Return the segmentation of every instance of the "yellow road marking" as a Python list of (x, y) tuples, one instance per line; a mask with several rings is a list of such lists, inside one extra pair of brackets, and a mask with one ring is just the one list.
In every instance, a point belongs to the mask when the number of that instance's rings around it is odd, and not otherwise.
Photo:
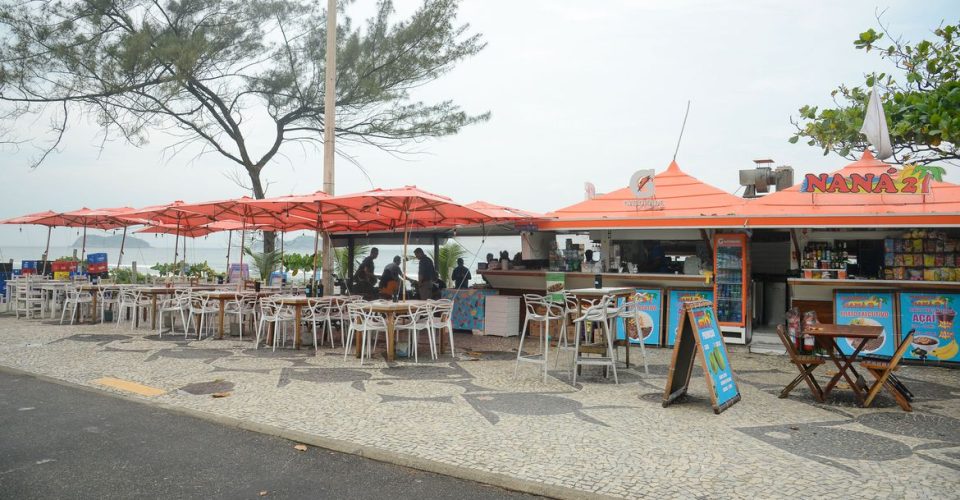
[(167, 392), (157, 388), (151, 387), (130, 381), (108, 377), (93, 380), (94, 383), (105, 386), (150, 397), (161, 395)]

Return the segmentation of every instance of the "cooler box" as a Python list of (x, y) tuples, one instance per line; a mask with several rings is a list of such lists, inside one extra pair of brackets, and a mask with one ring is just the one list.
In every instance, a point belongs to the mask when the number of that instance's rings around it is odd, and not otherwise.
[(106, 262), (101, 263), (89, 263), (86, 270), (88, 274), (102, 274), (108, 272), (108, 266)]
[(519, 335), (520, 313), (520, 297), (514, 296), (490, 295), (485, 297), (484, 335), (507, 337)]
[(88, 264), (99, 264), (101, 263), (106, 264), (108, 261), (108, 255), (105, 253), (92, 253), (87, 255), (87, 260)]
[(55, 271), (54, 270), (53, 275), (54, 280), (69, 280), (70, 278), (71, 272), (69, 271)]

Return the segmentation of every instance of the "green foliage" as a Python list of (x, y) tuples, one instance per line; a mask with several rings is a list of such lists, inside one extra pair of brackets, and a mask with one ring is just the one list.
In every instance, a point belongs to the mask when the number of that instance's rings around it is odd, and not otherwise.
[(79, 258), (71, 256), (66, 256), (64, 257), (60, 257), (55, 260), (57, 262), (79, 262)]
[[(307, 274), (312, 273), (315, 261), (314, 254), (302, 254), (288, 253), (283, 256), (284, 268), (291, 272), (292, 276), (296, 276), (300, 271), (304, 271), (304, 279), (307, 279)], [(321, 259), (317, 258), (316, 260), (318, 268), (320, 267), (322, 263)]]
[(205, 277), (209, 277), (216, 276), (217, 272), (210, 267), (206, 261), (202, 262), (204, 263), (190, 265), (187, 269), (187, 276), (200, 278)]
[[(55, 116), (50, 135), (60, 138), (70, 123), (68, 111), (95, 116), (107, 139), (120, 138), (138, 146), (147, 142), (150, 130), (174, 131), (183, 137), (170, 151), (176, 152), (192, 141), (225, 157), (247, 172), (255, 197), (265, 196), (260, 173), (284, 147), (323, 140), (324, 121), (326, 12), (310, 0), (184, 0), (169, 2), (143, 2), (136, 0), (29, 2), (0, 0), (0, 100), (8, 105), (9, 130), (21, 120), (25, 131), (39, 117)], [(412, 97), (410, 92), (440, 77), (462, 60), (478, 53), (486, 44), (457, 19), (459, 0), (425, 0), (407, 19), (397, 19), (392, 0), (380, 0), (373, 18), (355, 25), (347, 14), (351, 1), (341, 1), (337, 40), (337, 140), (377, 145), (395, 152), (399, 146), (427, 138), (455, 134), (464, 126), (487, 120), (490, 114), (469, 115), (450, 100), (427, 104)], [(60, 144), (57, 138), (33, 164), (37, 165)], [(274, 131), (273, 137), (260, 137), (264, 130)], [(265, 247), (272, 250), (272, 238), (265, 238)]]
[(454, 241), (450, 241), (444, 245), (439, 247), (439, 258), (434, 254), (433, 259), (440, 279), (449, 286), (450, 282), (450, 275), (454, 267), (456, 267), (456, 262), (458, 258), (462, 258), (466, 253), (465, 249), (460, 245)]
[(114, 269), (109, 271), (110, 276), (117, 284), (131, 284), (146, 283), (146, 276), (139, 273), (134, 273), (132, 269), (124, 268)]
[(158, 263), (153, 266), (150, 269), (157, 271), (162, 278), (168, 275), (178, 275), (182, 268), (182, 264), (176, 263)]
[(281, 264), (279, 251), (275, 251), (255, 252), (248, 247), (244, 247), (244, 252), (252, 259), (252, 266), (259, 275), (260, 280), (264, 282), (268, 281), (271, 273), (279, 269)]
[(932, 32), (936, 38), (911, 44), (895, 39), (886, 48), (879, 45), (882, 40), (891, 38), (882, 27), (881, 32), (871, 29), (861, 34), (854, 44), (855, 48), (869, 52), (876, 49), (881, 58), (892, 62), (897, 70), (897, 75), (882, 73), (865, 75), (865, 86), (842, 86), (831, 92), (836, 107), (803, 106), (799, 111), (799, 119), (794, 122), (798, 130), (788, 141), (795, 144), (802, 139), (812, 146), (821, 146), (825, 155), (834, 152), (846, 157), (855, 158), (851, 151), (864, 149), (869, 145), (860, 133), (871, 88), (876, 84), (880, 92), (896, 159), (901, 163), (913, 163), (924, 165), (940, 161), (954, 161), (960, 159), (957, 147), (960, 141), (960, 47), (957, 43), (960, 27), (959, 23), (952, 25), (942, 25)]

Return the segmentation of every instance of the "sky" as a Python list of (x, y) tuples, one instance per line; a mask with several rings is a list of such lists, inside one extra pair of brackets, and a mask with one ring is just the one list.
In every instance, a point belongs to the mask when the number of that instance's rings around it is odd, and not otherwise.
[[(459, 135), (419, 143), (418, 153), (399, 158), (369, 147), (350, 146), (344, 151), (357, 159), (367, 174), (341, 159), (336, 166), (336, 191), (341, 194), (379, 187), (414, 185), (467, 202), (479, 199), (545, 213), (583, 200), (584, 182), (593, 182), (600, 193), (624, 187), (634, 171), (644, 168), (665, 169), (672, 158), (688, 99), (692, 106), (676, 162), (689, 174), (731, 192), (738, 190), (738, 170), (753, 167), (753, 159), (769, 158), (795, 169), (797, 180), (805, 173), (837, 170), (849, 161), (835, 155), (823, 156), (820, 148), (786, 142), (793, 130), (790, 119), (803, 104), (829, 105), (831, 90), (841, 83), (862, 84), (864, 73), (891, 69), (876, 54), (855, 50), (852, 42), (860, 32), (876, 26), (875, 12), (886, 9), (882, 20), (908, 40), (928, 39), (936, 25), (960, 19), (960, 1), (830, 1), (600, 0), (463, 0), (459, 18), (489, 44), (480, 54), (460, 63), (454, 70), (418, 91), (417, 97), (429, 101), (452, 99), (471, 113), (491, 112), (491, 120), (465, 129)], [(100, 149), (101, 140), (92, 117), (76, 117), (61, 149), (36, 170), (28, 168), (34, 145), (0, 151), (1, 219), (48, 209), (65, 211), (83, 207), (143, 206), (176, 200), (201, 201), (247, 195), (227, 177), (237, 170), (226, 159), (185, 153), (171, 158), (162, 151), (175, 140), (157, 132), (141, 149), (113, 140)], [(316, 191), (322, 184), (322, 152), (292, 148), (264, 170), (271, 196)], [(0, 246), (44, 245), (45, 228), (0, 227)], [(348, 9), (359, 20), (373, 12), (374, 0), (357, 0)], [(53, 232), (53, 246), (71, 244), (77, 231), (60, 229)], [(398, 18), (410, 13), (420, 2), (397, 0)], [(197, 246), (225, 246), (226, 235), (196, 241)], [(149, 239), (156, 246), (173, 246), (171, 241)], [(36, 145), (49, 138), (36, 135)]]

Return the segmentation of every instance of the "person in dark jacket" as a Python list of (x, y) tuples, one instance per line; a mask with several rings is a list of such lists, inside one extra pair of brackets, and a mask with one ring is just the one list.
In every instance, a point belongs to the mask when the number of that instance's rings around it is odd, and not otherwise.
[(433, 260), (426, 256), (423, 250), (419, 247), (414, 250), (414, 256), (419, 260), (418, 281), (417, 289), (419, 298), (424, 300), (433, 298), (433, 283), (437, 277), (436, 269)]
[(472, 277), (470, 271), (464, 264), (464, 258), (457, 258), (457, 265), (453, 270), (451, 275), (456, 289), (466, 289), (469, 285), (469, 281)]

